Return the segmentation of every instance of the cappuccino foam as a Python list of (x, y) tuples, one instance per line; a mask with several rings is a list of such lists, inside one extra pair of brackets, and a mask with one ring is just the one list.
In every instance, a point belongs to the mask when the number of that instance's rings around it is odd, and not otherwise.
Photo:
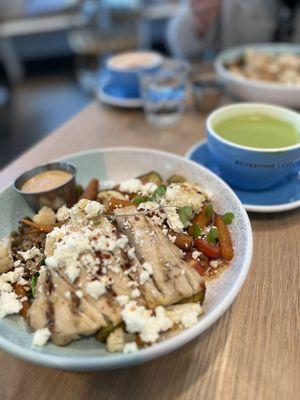
[(155, 53), (151, 52), (129, 52), (125, 53), (111, 57), (108, 61), (108, 67), (115, 69), (124, 70), (133, 70), (152, 67), (160, 63), (161, 59), (161, 56)]

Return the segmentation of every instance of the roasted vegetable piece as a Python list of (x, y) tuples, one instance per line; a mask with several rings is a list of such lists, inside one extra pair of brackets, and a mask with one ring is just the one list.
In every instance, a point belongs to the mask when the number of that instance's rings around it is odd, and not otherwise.
[(116, 190), (103, 190), (97, 193), (97, 200), (99, 201), (107, 207), (109, 203), (112, 198), (125, 200), (125, 196), (123, 194)]
[(10, 269), (14, 267), (14, 261), (11, 252), (11, 247), (12, 243), (11, 238), (3, 238), (5, 239), (0, 239), (0, 273), (8, 272)]
[(98, 179), (92, 179), (89, 183), (85, 190), (83, 192), (79, 199), (79, 200), (84, 199), (90, 200), (94, 200), (97, 198), (97, 194), (99, 189), (99, 183)]
[(176, 236), (175, 245), (177, 245), (180, 249), (184, 250), (188, 250), (192, 248), (193, 244), (193, 238), (189, 235), (181, 233), (179, 234), (175, 234)]
[(221, 250), (219, 245), (212, 244), (207, 242), (206, 240), (199, 237), (197, 238), (196, 238), (194, 242), (196, 248), (207, 256), (211, 258), (217, 258), (221, 257)]
[(221, 255), (225, 260), (229, 261), (233, 258), (234, 252), (230, 235), (230, 233), (226, 225), (223, 220), (222, 216), (216, 214), (215, 219), (215, 224), (219, 231), (218, 238), (220, 245), (221, 251)]
[(207, 271), (211, 268), (208, 262), (203, 260), (198, 259), (194, 259), (191, 252), (188, 252), (186, 255), (186, 262), (196, 270), (199, 274), (203, 276)]
[(96, 336), (96, 340), (101, 342), (105, 343), (110, 333), (114, 331), (116, 327), (110, 322), (108, 322), (108, 324), (97, 332)]
[(54, 228), (54, 226), (43, 225), (35, 223), (27, 219), (23, 219), (22, 221), (23, 223), (32, 227), (43, 232), (48, 233), (52, 232), (52, 231)]
[(158, 173), (154, 171), (151, 171), (148, 173), (137, 177), (137, 179), (142, 180), (140, 181), (144, 184), (151, 182), (154, 183), (158, 186), (162, 184), (163, 182), (162, 178)]
[(177, 304), (194, 303), (200, 303), (202, 305), (204, 301), (205, 297), (205, 292), (206, 290), (204, 286), (203, 290), (187, 299), (184, 299)]
[(186, 181), (186, 180), (183, 176), (174, 174), (175, 175), (171, 175), (167, 180), (168, 185), (169, 184), (174, 183), (182, 183)]
[(212, 216), (208, 216), (204, 209), (191, 221), (193, 225), (189, 227), (188, 232), (191, 235), (193, 235), (194, 229), (194, 225), (198, 225), (200, 229), (203, 229), (210, 224), (212, 220)]
[(113, 211), (114, 209), (118, 208), (122, 208), (134, 205), (136, 204), (128, 200), (126, 200), (115, 198), (113, 198), (109, 201), (108, 206), (108, 211), (109, 213)]
[[(28, 294), (23, 285), (21, 285), (16, 283), (12, 285), (15, 293), (21, 298), (23, 297), (27, 297), (28, 295)], [(30, 306), (30, 305), (27, 299), (26, 301), (22, 302), (22, 306), (23, 306), (20, 312), (23, 317), (23, 318), (27, 318), (28, 313)]]

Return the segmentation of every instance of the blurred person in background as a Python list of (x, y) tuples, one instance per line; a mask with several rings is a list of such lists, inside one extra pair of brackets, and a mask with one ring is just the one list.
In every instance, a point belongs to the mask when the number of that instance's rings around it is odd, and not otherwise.
[(177, 16), (170, 21), (167, 31), (167, 40), (170, 51), (173, 56), (181, 58), (191, 58), (198, 57), (207, 51), (217, 51), (231, 46), (252, 43), (276, 41), (300, 43), (300, 0), (186, 0)]

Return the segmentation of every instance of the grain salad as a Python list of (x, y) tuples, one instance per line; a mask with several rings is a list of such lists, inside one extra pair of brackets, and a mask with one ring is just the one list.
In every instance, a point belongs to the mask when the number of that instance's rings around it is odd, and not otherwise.
[(229, 212), (223, 215), (217, 213), (211, 200), (199, 184), (187, 181), (183, 176), (173, 175), (164, 182), (158, 172), (150, 172), (144, 175), (111, 185), (110, 189), (101, 190), (98, 179), (92, 179), (86, 189), (78, 188), (76, 203), (69, 208), (64, 205), (56, 211), (44, 206), (33, 218), (25, 217), (20, 221), (18, 229), (0, 241), (0, 318), (19, 313), (24, 317), (33, 333), (33, 346), (43, 346), (50, 340), (58, 346), (66, 345), (81, 338), (94, 335), (97, 340), (106, 344), (108, 351), (130, 353), (152, 345), (196, 324), (203, 311), (207, 280), (217, 278), (222, 271), (229, 267), (234, 254), (229, 227), (235, 215)]

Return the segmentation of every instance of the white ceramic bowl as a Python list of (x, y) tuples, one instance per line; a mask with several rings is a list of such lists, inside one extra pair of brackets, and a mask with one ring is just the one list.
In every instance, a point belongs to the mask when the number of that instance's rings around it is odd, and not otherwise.
[(273, 54), (282, 53), (295, 53), (300, 54), (300, 45), (296, 44), (274, 43), (267, 43), (263, 44), (250, 44), (242, 46), (230, 48), (223, 51), (218, 55), (215, 61), (215, 69), (219, 77), (224, 84), (230, 94), (244, 100), (264, 102), (278, 104), (284, 106), (296, 108), (300, 108), (300, 86), (277, 83), (258, 81), (237, 76), (231, 73), (225, 65), (241, 58), (245, 51), (245, 50), (250, 48), (258, 52), (265, 52)]
[[(78, 168), (77, 181), (86, 185), (91, 177), (98, 177), (103, 186), (103, 182), (110, 180), (128, 179), (155, 169), (165, 178), (174, 173), (183, 175), (190, 180), (200, 183), (210, 196), (214, 202), (216, 210), (221, 213), (231, 211), (236, 215), (231, 227), (232, 237), (236, 252), (230, 268), (222, 274), (218, 280), (207, 284), (207, 294), (204, 304), (205, 312), (196, 325), (163, 342), (131, 354), (119, 354), (107, 352), (104, 345), (91, 338), (79, 340), (65, 347), (59, 347), (51, 343), (42, 348), (33, 347), (31, 334), (21, 316), (13, 316), (0, 320), (0, 348), (18, 357), (34, 363), (56, 368), (72, 370), (94, 370), (120, 368), (145, 362), (168, 353), (178, 348), (196, 337), (210, 326), (228, 309), (240, 290), (249, 270), (252, 254), (252, 235), (251, 226), (247, 215), (240, 201), (230, 188), (219, 178), (207, 169), (193, 162), (173, 154), (147, 149), (126, 148), (94, 150), (71, 155), (62, 159), (72, 163)], [(0, 194), (0, 216), (1, 220), (0, 237), (8, 234), (12, 229), (16, 228), (18, 220), (25, 215), (33, 214), (24, 199), (10, 186)]]

